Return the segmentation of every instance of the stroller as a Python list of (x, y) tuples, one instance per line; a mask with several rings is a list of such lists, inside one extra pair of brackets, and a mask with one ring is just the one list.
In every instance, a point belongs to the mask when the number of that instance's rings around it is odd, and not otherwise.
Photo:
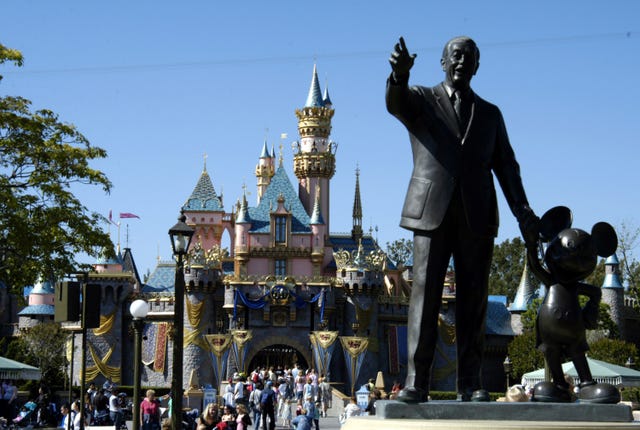
[(34, 401), (29, 401), (23, 405), (18, 414), (12, 421), (15, 426), (21, 427), (32, 426), (36, 425), (38, 421), (37, 417), (38, 413), (38, 406)]

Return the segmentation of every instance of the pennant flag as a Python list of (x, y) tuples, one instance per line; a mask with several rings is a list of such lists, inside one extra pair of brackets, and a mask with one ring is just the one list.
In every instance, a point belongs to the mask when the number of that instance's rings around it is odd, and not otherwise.
[(108, 219), (111, 224), (118, 226), (118, 224), (113, 220), (112, 211), (111, 209), (109, 212), (109, 214)]
[(125, 212), (127, 213), (120, 213), (119, 216), (120, 219), (127, 218), (136, 218), (140, 219), (140, 217), (139, 216), (132, 213)]

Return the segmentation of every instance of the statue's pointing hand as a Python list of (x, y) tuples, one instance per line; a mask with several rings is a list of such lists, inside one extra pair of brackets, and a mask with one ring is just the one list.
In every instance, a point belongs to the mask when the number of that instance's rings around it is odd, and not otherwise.
[(413, 65), (417, 54), (410, 54), (407, 48), (403, 37), (400, 37), (399, 42), (396, 44), (389, 60), (395, 79), (406, 77)]

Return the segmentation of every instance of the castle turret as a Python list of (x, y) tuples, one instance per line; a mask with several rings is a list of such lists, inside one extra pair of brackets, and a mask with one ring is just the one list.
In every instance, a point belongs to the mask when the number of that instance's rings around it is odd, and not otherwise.
[(605, 260), (605, 277), (602, 286), (602, 301), (610, 306), (610, 315), (612, 320), (618, 327), (620, 336), (624, 339), (624, 332), (625, 328), (623, 311), (624, 305), (624, 288), (620, 280), (619, 267), (619, 261), (615, 253)]
[(193, 191), (184, 204), (182, 208), (187, 218), (186, 223), (195, 229), (193, 244), (200, 242), (205, 251), (221, 246), (223, 233), (227, 230), (233, 242), (233, 224), (231, 218), (231, 214), (225, 213), (222, 194), (217, 194), (205, 164), (203, 170)]
[(299, 199), (310, 216), (313, 208), (316, 190), (319, 186), (321, 190), (320, 202), (324, 212), (327, 231), (330, 231), (329, 225), (330, 203), (330, 180), (335, 172), (335, 154), (336, 144), (328, 140), (331, 130), (331, 120), (334, 113), (331, 102), (326, 92), (326, 103), (322, 96), (318, 80), (316, 66), (314, 65), (312, 80), (305, 107), (296, 110), (300, 140), (297, 144), (297, 151), (294, 155), (294, 171), (299, 181)]
[(265, 140), (259, 160), (255, 170), (255, 174), (257, 178), (257, 204), (259, 204), (261, 199), (270, 183), (275, 173), (275, 155), (269, 153), (266, 140)]
[(235, 222), (235, 241), (233, 245), (234, 247), (235, 271), (237, 276), (242, 276), (246, 275), (246, 267), (249, 257), (249, 252), (250, 248), (249, 243), (249, 233), (251, 226), (251, 222), (249, 214), (247, 201), (246, 197), (246, 193), (243, 193), (242, 201), (238, 210)]

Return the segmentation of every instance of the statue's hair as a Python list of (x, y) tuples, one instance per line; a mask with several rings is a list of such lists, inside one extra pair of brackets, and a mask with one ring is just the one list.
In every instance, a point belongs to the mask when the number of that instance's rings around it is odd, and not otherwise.
[(474, 48), (476, 56), (476, 61), (479, 62), (480, 58), (480, 52), (478, 47), (474, 40), (467, 36), (458, 36), (451, 39), (445, 44), (442, 55), (443, 59), (448, 53), (450, 45), (456, 42), (460, 43), (469, 44)]

